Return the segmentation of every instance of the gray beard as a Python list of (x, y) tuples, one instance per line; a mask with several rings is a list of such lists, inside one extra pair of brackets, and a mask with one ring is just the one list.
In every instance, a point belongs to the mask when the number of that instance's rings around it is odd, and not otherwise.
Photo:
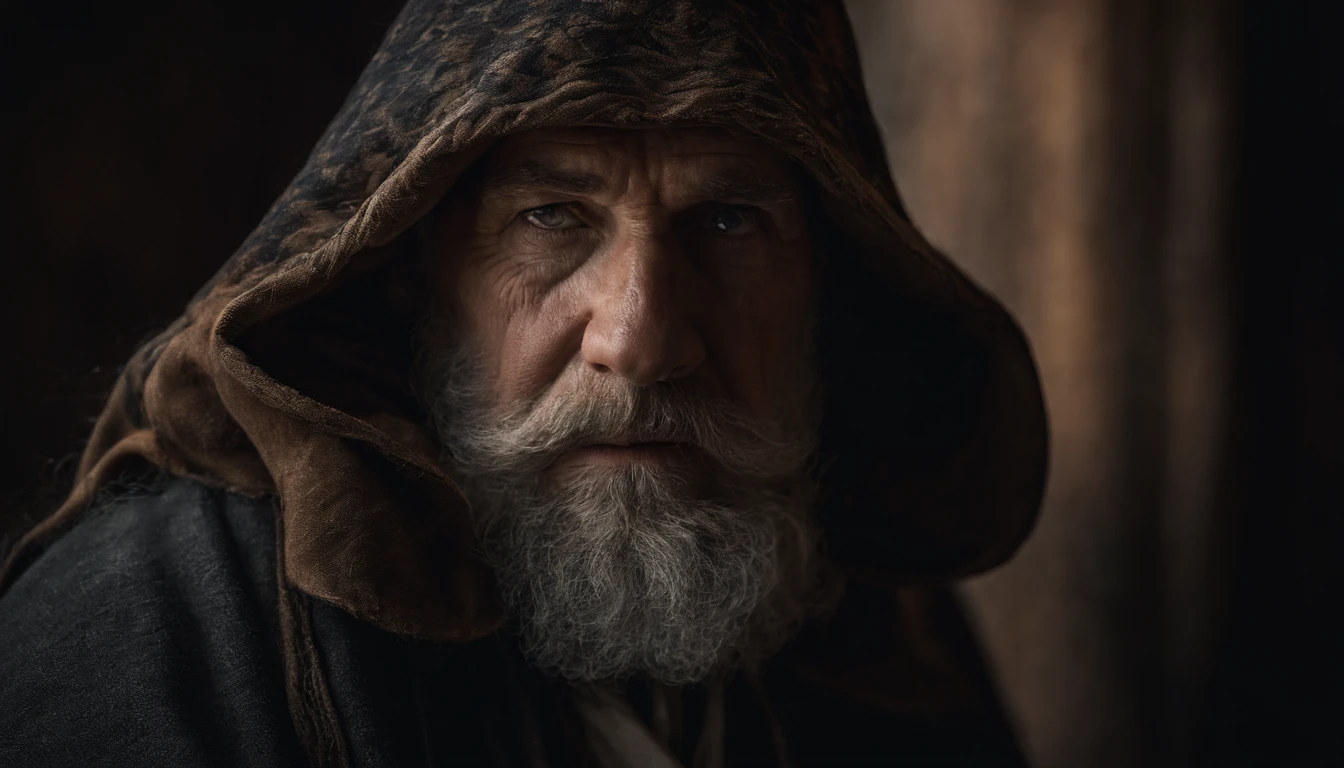
[[(517, 627), (524, 653), (535, 666), (572, 681), (611, 681), (642, 674), (673, 685), (698, 681), (738, 666), (755, 664), (778, 650), (805, 617), (819, 609), (817, 535), (809, 514), (817, 486), (809, 468), (819, 422), (810, 372), (802, 372), (769, 428), (750, 423), (734, 406), (685, 383), (669, 382), (638, 389), (611, 375), (599, 378), (575, 365), (544, 394), (503, 416), (490, 409), (482, 366), (458, 344), (428, 346), (420, 381), (445, 449), (445, 460), (472, 506), (481, 554), (495, 570), (502, 598)], [(647, 440), (690, 443), (707, 459), (702, 466), (635, 465), (553, 472), (550, 465), (567, 450), (597, 437), (633, 434)]]

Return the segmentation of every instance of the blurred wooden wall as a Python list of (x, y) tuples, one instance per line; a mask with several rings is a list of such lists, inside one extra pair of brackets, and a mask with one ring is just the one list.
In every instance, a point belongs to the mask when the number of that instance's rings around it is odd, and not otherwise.
[[(1319, 735), (1263, 732), (1294, 719), (1306, 666), (1293, 665), (1263, 680), (1237, 667), (1315, 647), (1316, 638), (1294, 638), (1314, 608), (1301, 590), (1321, 591), (1311, 577), (1269, 575), (1266, 600), (1288, 601), (1263, 614), (1238, 583), (1248, 568), (1280, 569), (1298, 557), (1292, 538), (1277, 553), (1247, 545), (1248, 530), (1268, 520), (1311, 538), (1305, 519), (1320, 498), (1319, 485), (1276, 486), (1306, 442), (1256, 443), (1244, 424), (1337, 416), (1340, 393), (1303, 378), (1326, 410), (1315, 414), (1274, 400), (1293, 397), (1292, 370), (1269, 373), (1270, 389), (1253, 389), (1268, 366), (1317, 361), (1332, 351), (1331, 342), (1266, 357), (1248, 335), (1266, 332), (1265, 318), (1293, 334), (1301, 330), (1276, 319), (1283, 305), (1324, 303), (1323, 295), (1266, 295), (1275, 283), (1255, 284), (1265, 264), (1293, 275), (1316, 243), (1286, 253), (1288, 240), (1270, 233), (1277, 247), (1248, 261), (1246, 250), (1263, 232), (1242, 226), (1258, 191), (1242, 189), (1262, 156), (1294, 150), (1248, 147), (1247, 108), (1264, 111), (1275, 98), (1248, 87), (1247, 66), (1279, 66), (1283, 96), (1321, 73), (1292, 71), (1285, 62), (1316, 63), (1306, 19), (1280, 7), (1279, 25), (1305, 33), (1287, 61), (1263, 62), (1241, 23), (1263, 23), (1218, 0), (850, 0), (869, 90), (886, 135), (891, 165), (913, 217), (931, 239), (1008, 305), (1026, 329), (1040, 364), (1052, 426), (1053, 456), (1046, 506), (1038, 530), (1011, 564), (968, 585), (966, 591), (1029, 754), (1039, 767), (1289, 764)], [(1309, 89), (1277, 116), (1290, 124), (1324, 96)], [(1326, 134), (1310, 123), (1293, 134), (1304, 157)], [(1259, 506), (1247, 502), (1260, 486), (1286, 493)], [(1227, 634), (1249, 615), (1253, 630), (1229, 646)], [(1262, 623), (1296, 605), (1268, 638)], [(1280, 193), (1306, 197), (1326, 190), (1299, 186)], [(1264, 473), (1247, 483), (1239, 471)], [(1250, 389), (1238, 375), (1252, 368)]]

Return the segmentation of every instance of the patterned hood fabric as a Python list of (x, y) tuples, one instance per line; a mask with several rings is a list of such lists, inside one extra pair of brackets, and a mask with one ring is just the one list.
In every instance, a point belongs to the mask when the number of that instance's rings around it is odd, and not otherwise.
[(101, 486), (140, 462), (250, 495), (278, 498), (281, 568), (289, 585), (392, 632), (433, 640), (465, 640), (489, 634), (502, 620), (490, 572), (473, 554), (469, 510), (438, 462), (437, 441), (410, 393), (414, 327), (423, 312), (409, 290), (415, 222), (432, 209), (471, 161), (506, 135), (544, 126), (682, 124), (714, 125), (770, 143), (794, 159), (810, 175), (827, 228), (820, 343), (826, 396), (823, 437), (826, 471), (820, 510), (829, 556), (844, 572), (893, 583), (950, 579), (1005, 562), (1029, 533), (1041, 499), (1046, 465), (1046, 422), (1038, 379), (1025, 338), (1007, 313), (926, 242), (902, 208), (864, 92), (854, 43), (842, 3), (771, 0), (410, 0), (297, 177), (234, 256), (194, 298), (182, 317), (130, 359), (88, 443), (75, 490), (64, 506), (20, 543), (8, 566), (17, 568), (78, 515)]

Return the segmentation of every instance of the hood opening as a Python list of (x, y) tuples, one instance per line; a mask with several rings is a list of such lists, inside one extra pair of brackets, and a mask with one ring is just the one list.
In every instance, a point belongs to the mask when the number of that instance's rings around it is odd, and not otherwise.
[(410, 0), (303, 169), (237, 253), (195, 297), (182, 317), (128, 363), (86, 449), (76, 490), (52, 519), (21, 541), (10, 562), (66, 525), (129, 456), (242, 493), (277, 495), (283, 524), (284, 569), (290, 584), (391, 631), (435, 639), (466, 639), (490, 631), (499, 621), (491, 574), (473, 556), (468, 510), (437, 461), (437, 449), (409, 390), (415, 310), (403, 290), (407, 234), (483, 150), (505, 135), (551, 125), (699, 123), (752, 135), (797, 160), (817, 183), (830, 234), (820, 322), (825, 404), (823, 448), (829, 458), (820, 513), (832, 561), (854, 573), (890, 581), (939, 580), (982, 571), (1006, 560), (1029, 533), (1043, 493), (1046, 457), (1046, 414), (1027, 341), (1007, 313), (922, 238), (902, 208), (865, 95), (848, 21), (841, 2), (719, 3), (669, 2), (510, 4), (479, 0), (450, 3)]

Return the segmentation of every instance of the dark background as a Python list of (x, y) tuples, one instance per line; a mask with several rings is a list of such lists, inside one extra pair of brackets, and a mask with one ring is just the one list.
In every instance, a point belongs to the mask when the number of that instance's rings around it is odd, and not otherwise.
[[(1215, 333), (1225, 349), (1216, 372), (1221, 409), (1213, 462), (1201, 470), (1203, 535), (1218, 553), (1195, 594), (1222, 607), (1195, 613), (1199, 676), (1181, 675), (1161, 639), (1187, 630), (1162, 605), (1173, 582), (1160, 569), (1165, 509), (1143, 467), (1179, 467), (1181, 456), (1144, 421), (1168, 406), (1160, 390), (1105, 416), (1126, 428), (1110, 457), (1125, 492), (1105, 513), (1131, 527), (1088, 568), (1103, 568), (1122, 596), (1096, 595), (1097, 618), (1078, 612), (1113, 653), (1068, 656), (1043, 670), (1039, 649), (1069, 644), (1071, 635), (994, 611), (1042, 599), (1063, 578), (1045, 548), (977, 593), (991, 655), (1037, 765), (1293, 765), (1338, 740), (1339, 707), (1334, 563), (1341, 543), (1341, 334), (1335, 305), (1340, 256), (1338, 44), (1328, 39), (1322, 3), (1003, 1), (999, 9), (1084, 12), (1110, 47), (1099, 94), (1106, 105), (1084, 174), (1098, 189), (1104, 229), (1091, 255), (1107, 286), (1124, 286), (1086, 346), (1105, 349), (1124, 342), (1111, 378), (1142, 382), (1153, 370), (1142, 350), (1169, 349), (1173, 328), (1199, 345), (1200, 333)], [(119, 4), (0, 2), (0, 171), (5, 443), (0, 463), (0, 527), (10, 535), (49, 511), (69, 483), (74, 459), (119, 365), (140, 341), (175, 317), (199, 284), (230, 254), (293, 175), (397, 12), (396, 0), (321, 0)], [(1160, 264), (1173, 224), (1143, 205), (1169, 199), (1184, 167), (1164, 128), (1185, 102), (1168, 98), (1187, 30), (1214, 42), (1199, 66), (1219, 95), (1215, 196), (1227, 205), (1200, 221), (1217, 286), (1212, 330), (1152, 323), (1155, 302), (1130, 266)], [(874, 103), (894, 146), (913, 113), (881, 92), (924, 75), (877, 79), (874, 51), (921, 33), (906, 10), (935, 0), (854, 1)], [(1086, 521), (1089, 510), (1057, 494), (1046, 514)], [(1047, 398), (1068, 403), (1069, 376), (1052, 378), (1047, 364)], [(994, 86), (1012, 114), (1041, 110)], [(1004, 284), (1031, 287), (1038, 275), (1022, 266)], [(921, 199), (902, 174), (901, 146), (890, 147), (906, 196)], [(1030, 164), (1003, 171), (1006, 179), (1046, 173)], [(1051, 327), (1023, 304), (1028, 332)], [(938, 220), (939, 198), (925, 193), (928, 217)], [(1069, 487), (1057, 460), (1051, 488)], [(1000, 230), (990, 226), (981, 239), (993, 246)], [(1048, 340), (1037, 347), (1050, 364)]]

